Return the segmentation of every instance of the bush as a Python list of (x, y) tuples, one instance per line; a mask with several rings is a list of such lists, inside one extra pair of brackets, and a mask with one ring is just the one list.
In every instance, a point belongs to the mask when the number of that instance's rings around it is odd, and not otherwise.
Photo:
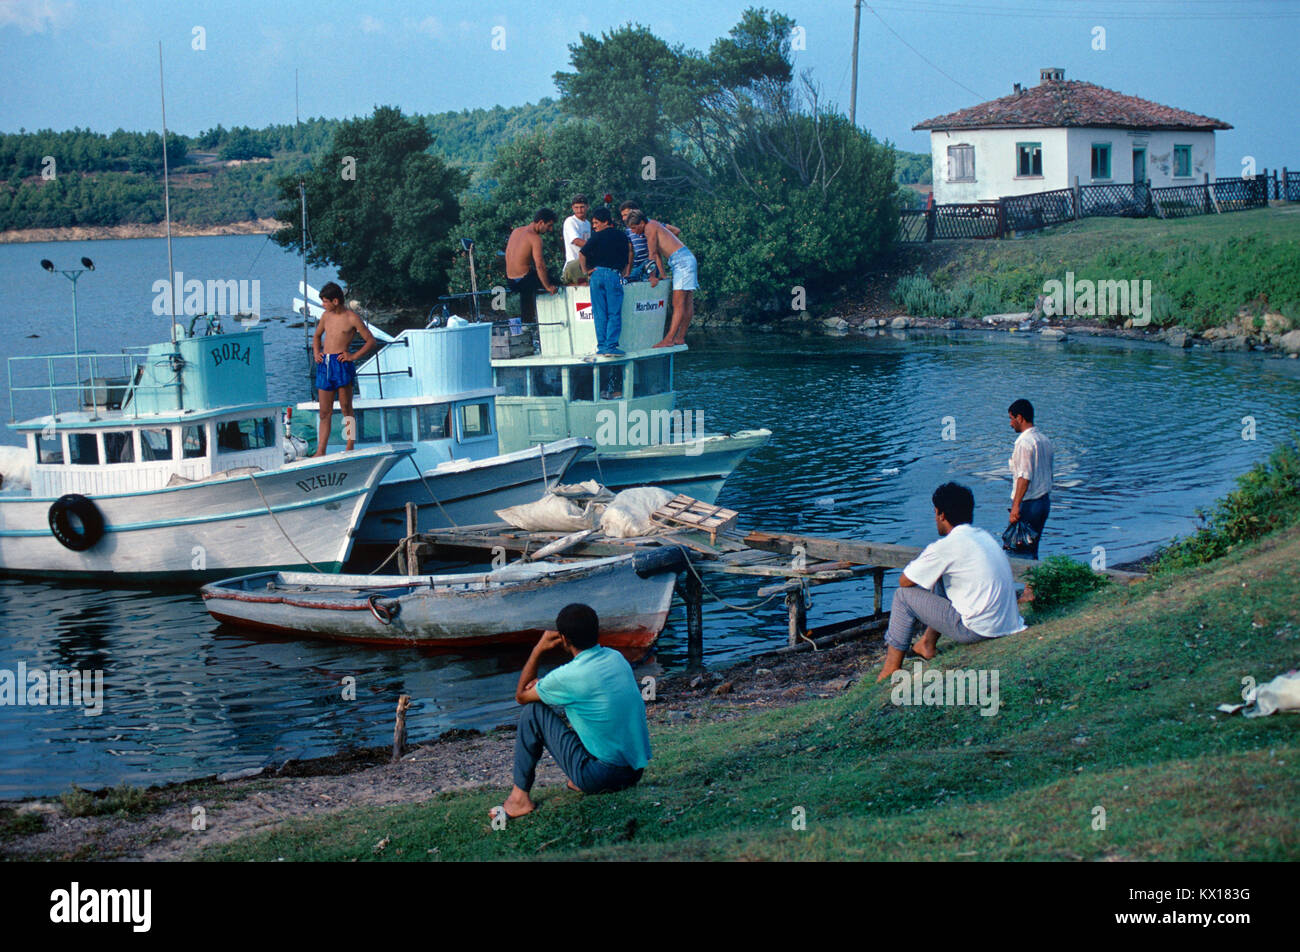
[(1088, 566), (1064, 556), (1051, 556), (1026, 573), (1026, 581), (1032, 589), (1032, 604), (1035, 611), (1055, 610), (1071, 604), (1086, 595), (1109, 585), (1111, 580), (1094, 572)]
[(1279, 445), (1266, 460), (1238, 478), (1237, 487), (1215, 505), (1212, 511), (1197, 510), (1203, 524), (1192, 536), (1175, 540), (1158, 552), (1154, 572), (1201, 565), (1226, 555), (1239, 545), (1259, 538), (1300, 519), (1300, 448), (1293, 442)]
[(58, 797), (67, 814), (74, 817), (94, 816), (117, 813), (123, 815), (142, 812), (147, 808), (147, 798), (144, 790), (123, 783), (112, 789), (103, 792), (99, 795), (74, 787)]

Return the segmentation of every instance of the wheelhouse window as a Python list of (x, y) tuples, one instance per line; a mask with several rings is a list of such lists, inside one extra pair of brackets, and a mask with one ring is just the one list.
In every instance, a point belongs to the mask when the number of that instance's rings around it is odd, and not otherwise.
[[(387, 442), (413, 442), (415, 438), (412, 421), (413, 416), (411, 407), (385, 409), (383, 412), (386, 437)], [(375, 441), (379, 441), (377, 436)]]
[(95, 433), (70, 433), (68, 438), (69, 462), (73, 465), (98, 465), (100, 460), (98, 440)]
[(528, 378), (528, 371), (524, 368), (513, 368), (499, 368), (495, 369), (496, 385), (504, 389), (504, 396), (527, 396)]
[[(353, 439), (355, 443), (383, 443), (380, 412), (376, 410), (354, 410), (355, 428)], [(345, 424), (342, 412), (335, 412), (331, 419), (331, 428), (330, 441), (334, 443), (345, 443), (346, 439), (343, 430)]]
[(490, 410), (488, 403), (464, 404), (460, 408), (462, 439), (468, 439), (491, 436)]
[(626, 364), (606, 364), (600, 368), (600, 395), (602, 400), (610, 400), (623, 398), (624, 392), (624, 385), (626, 373)]
[(182, 430), (182, 455), (184, 459), (204, 458), (207, 452), (206, 445), (206, 428), (200, 424), (192, 426), (185, 426)]
[(594, 367), (570, 367), (569, 372), (570, 401), (594, 401)]
[(169, 428), (161, 429), (140, 429), (140, 453), (142, 462), (155, 461), (170, 461), (173, 457), (173, 431)]
[(62, 435), (56, 432), (52, 437), (41, 434), (37, 436), (37, 459), (40, 464), (64, 464), (64, 456)]
[(220, 453), (234, 453), (268, 448), (275, 446), (275, 436), (272, 417), (260, 417), (226, 422), (218, 424), (217, 446)]
[(1017, 162), (1017, 177), (1042, 177), (1042, 151), (1040, 142), (1023, 142), (1016, 145)]
[(1173, 177), (1191, 177), (1192, 173), (1191, 145), (1175, 145), (1173, 151)]
[(419, 407), (417, 415), (418, 419), (418, 433), (417, 438), (421, 440), (430, 440), (445, 439), (452, 436), (450, 408), (450, 404), (434, 404)]
[(562, 397), (562, 368), (558, 366), (543, 366), (531, 368), (531, 381), (532, 397)]
[(671, 364), (671, 357), (666, 356), (636, 361), (636, 366), (634, 386), (636, 396), (640, 397), (666, 393), (670, 388)]
[(1111, 148), (1110, 143), (1104, 144), (1093, 144), (1091, 152), (1091, 176), (1094, 180), (1111, 178)]
[(969, 144), (961, 144), (948, 147), (948, 182), (976, 182), (975, 171), (975, 153), (974, 146)]
[(105, 463), (112, 464), (131, 463), (135, 462), (133, 434), (129, 431), (108, 431), (103, 433)]

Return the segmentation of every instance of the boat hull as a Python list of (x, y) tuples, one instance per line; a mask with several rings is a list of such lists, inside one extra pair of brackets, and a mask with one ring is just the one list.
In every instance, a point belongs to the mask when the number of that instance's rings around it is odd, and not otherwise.
[(574, 462), (566, 477), (570, 483), (594, 479), (616, 492), (634, 486), (653, 485), (684, 494), (708, 503), (715, 503), (725, 481), (749, 453), (766, 443), (771, 431), (760, 429), (731, 435), (706, 437), (691, 443), (664, 443), (628, 450), (598, 450), (592, 455)]
[[(497, 510), (538, 500), (565, 476), (576, 458), (589, 452), (593, 444), (589, 440), (569, 439), (486, 459), (451, 462), (424, 472), (422, 478), (411, 463), (402, 463), (378, 488), (364, 518), (358, 534), (358, 544), (365, 547), (384, 546), (390, 548), (406, 536), (406, 504), (413, 501), (417, 505), (418, 531), (424, 532), (456, 526), (475, 525), (498, 521)], [(400, 476), (404, 469), (410, 476)]]
[[(615, 648), (645, 648), (653, 644), (666, 622), (677, 575), (669, 570), (641, 578), (630, 555), (562, 565), (514, 565), (489, 573), (446, 576), (321, 576), (305, 573), (262, 573), (205, 586), (202, 592), (208, 612), (221, 622), (269, 631), (375, 644), (445, 647), (466, 647), (535, 642), (542, 632), (553, 627), (560, 609), (577, 601), (591, 606), (601, 620), (600, 643)], [(371, 609), (372, 596), (379, 608)]]
[(285, 464), (281, 469), (189, 483), (157, 490), (90, 497), (104, 518), (103, 538), (84, 552), (63, 547), (50, 530), (48, 513), (54, 498), (0, 497), (0, 575), (93, 579), (110, 576), (123, 583), (181, 582), (227, 577), (233, 573), (266, 568), (315, 566), (324, 571), (337, 572), (351, 552), (356, 529), (382, 478), (411, 448), (388, 446)]

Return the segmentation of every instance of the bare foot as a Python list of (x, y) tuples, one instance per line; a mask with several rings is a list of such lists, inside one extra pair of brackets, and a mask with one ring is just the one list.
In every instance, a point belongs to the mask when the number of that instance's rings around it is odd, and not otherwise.
[(571, 780), (566, 780), (566, 784), (568, 788), (573, 791), (581, 793), (581, 789), (574, 784)]
[(877, 678), (877, 683), (885, 680), (901, 668), (904, 657), (904, 652), (890, 646), (887, 651), (885, 662), (880, 673)]
[(931, 628), (927, 628), (920, 638), (912, 645), (913, 652), (926, 660), (931, 660), (937, 655), (937, 638), (938, 632)]
[(655, 348), (663, 347), (672, 346), (674, 342), (670, 339), (666, 338), (653, 346)]
[(1026, 584), (1025, 589), (1019, 597), (1018, 600), (1018, 605), (1031, 604), (1034, 600), (1034, 594), (1031, 585)]
[[(536, 805), (527, 792), (515, 785), (504, 803), (504, 807), (507, 819), (515, 819), (523, 816), (536, 809)], [(490, 817), (495, 816), (495, 812), (498, 808), (494, 807), (489, 812)]]

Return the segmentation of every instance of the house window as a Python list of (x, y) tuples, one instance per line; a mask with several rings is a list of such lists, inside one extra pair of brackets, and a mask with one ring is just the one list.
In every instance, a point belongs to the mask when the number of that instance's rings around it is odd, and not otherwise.
[(1041, 142), (1023, 142), (1017, 144), (1017, 177), (1042, 177), (1042, 161)]
[(975, 153), (973, 145), (963, 144), (948, 147), (948, 182), (976, 182), (975, 171)]
[(1111, 148), (1110, 143), (1104, 144), (1093, 144), (1091, 152), (1091, 176), (1094, 180), (1111, 178)]
[(1192, 173), (1191, 145), (1175, 145), (1173, 151), (1173, 177), (1190, 177)]

